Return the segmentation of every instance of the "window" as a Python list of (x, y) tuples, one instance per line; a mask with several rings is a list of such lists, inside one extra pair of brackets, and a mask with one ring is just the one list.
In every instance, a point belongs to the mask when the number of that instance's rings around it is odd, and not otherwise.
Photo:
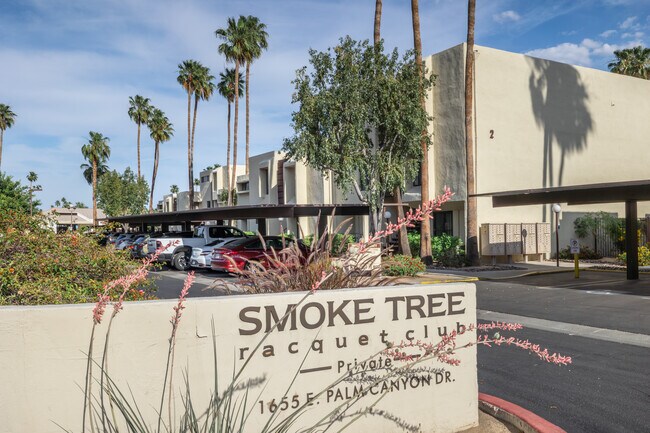
[(243, 182), (238, 184), (238, 191), (242, 192), (247, 191), (249, 191), (249, 185), (250, 185), (248, 181), (247, 182)]
[(453, 235), (453, 211), (443, 211), (441, 212), (435, 212), (432, 214), (433, 218), (433, 236), (439, 236), (443, 234)]
[(220, 238), (233, 237), (246, 236), (240, 230), (233, 227), (209, 227), (209, 238)]
[(269, 172), (268, 167), (264, 167), (266, 168), (260, 168), (259, 173), (260, 189), (260, 193), (262, 196), (270, 194), (269, 193), (269, 182), (268, 178), (269, 176)]

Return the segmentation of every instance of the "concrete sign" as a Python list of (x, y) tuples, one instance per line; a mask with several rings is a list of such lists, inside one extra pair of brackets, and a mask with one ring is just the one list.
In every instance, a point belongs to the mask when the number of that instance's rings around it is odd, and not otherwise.
[[(250, 412), (244, 432), (258, 433), (272, 416), (276, 422), (301, 413), (288, 432), (296, 432), (319, 423), (334, 423), (332, 431), (337, 431), (354, 418), (358, 420), (345, 431), (381, 433), (406, 432), (459, 432), (478, 423), (476, 346), (458, 350), (458, 367), (417, 358), (414, 364), (398, 360), (384, 352), (388, 344), (405, 341), (439, 343), (441, 336), (476, 321), (475, 286), (467, 283), (449, 284), (320, 291), (304, 299), (304, 292), (188, 299), (177, 333), (173, 384), (176, 421), (180, 418), (186, 374), (196, 412), (203, 412), (214, 390), (213, 341), (216, 341), (220, 395), (228, 387), (234, 374), (250, 359), (237, 381), (234, 394), (238, 405), (246, 401), (246, 412)], [(42, 433), (61, 432), (59, 425), (71, 431), (80, 431), (88, 343), (92, 326), (91, 304), (29, 307), (0, 307), (0, 383), (10, 392), (0, 393), (0, 433), (31, 431)], [(131, 391), (148, 424), (156, 424), (169, 345), (170, 323), (175, 300), (128, 302), (112, 324), (109, 352), (109, 375), (126, 395)], [(107, 324), (107, 319), (95, 329), (94, 361), (100, 363)], [(475, 338), (475, 332), (466, 332), (457, 339), (458, 347)], [(264, 339), (265, 335), (279, 320), (280, 324)], [(416, 354), (411, 346), (401, 350)]]
[[(224, 370), (232, 378), (232, 359), (237, 369), (250, 357), (240, 382), (255, 385), (248, 389), (248, 397), (261, 393), (259, 398), (249, 404), (251, 410), (250, 431), (255, 431), (254, 424), (264, 425), (270, 416), (278, 411), (279, 420), (308, 404), (307, 412), (297, 418), (296, 427), (308, 427), (320, 419), (337, 420), (335, 431), (360, 414), (351, 431), (394, 432), (402, 429), (427, 432), (454, 432), (473, 426), (477, 420), (476, 347), (458, 350), (460, 366), (451, 366), (430, 360), (413, 364), (396, 360), (386, 354), (387, 345), (419, 341), (437, 343), (442, 335), (475, 322), (475, 287), (470, 284), (444, 285), (408, 286), (355, 290), (323, 291), (310, 296), (291, 312), (291, 308), (304, 297), (304, 293), (294, 293), (224, 299), (223, 308), (216, 314), (220, 363), (229, 364)], [(458, 337), (458, 347), (475, 337), (475, 331)], [(269, 335), (254, 354), (254, 348), (269, 330)], [(221, 383), (229, 378), (224, 374)]]

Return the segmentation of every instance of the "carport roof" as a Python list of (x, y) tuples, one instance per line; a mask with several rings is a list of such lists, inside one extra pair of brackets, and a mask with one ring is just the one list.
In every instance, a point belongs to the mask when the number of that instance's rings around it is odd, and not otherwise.
[(583, 204), (606, 203), (633, 201), (650, 201), (650, 180), (589, 184), (554, 187), (509, 191), (475, 194), (474, 197), (492, 197), (493, 207), (517, 206), (554, 203)]
[(142, 223), (146, 224), (157, 223), (177, 223), (196, 222), (216, 220), (237, 219), (276, 218), (287, 218), (308, 216), (329, 215), (345, 216), (368, 215), (369, 209), (367, 205), (351, 204), (332, 205), (312, 204), (288, 204), (284, 205), (260, 205), (207, 208), (183, 211), (134, 215), (107, 218), (108, 221), (126, 223)]

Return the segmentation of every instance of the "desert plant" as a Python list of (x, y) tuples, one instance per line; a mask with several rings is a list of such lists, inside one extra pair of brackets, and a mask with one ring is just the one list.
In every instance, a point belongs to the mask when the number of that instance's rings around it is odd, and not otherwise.
[(421, 272), (425, 272), (426, 267), (422, 261), (418, 258), (414, 258), (410, 256), (402, 255), (395, 255), (390, 257), (382, 264), (384, 269), (383, 274), (387, 276), (414, 276)]

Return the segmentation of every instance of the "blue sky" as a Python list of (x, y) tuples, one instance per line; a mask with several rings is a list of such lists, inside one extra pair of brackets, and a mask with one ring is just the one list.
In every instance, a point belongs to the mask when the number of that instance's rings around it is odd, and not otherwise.
[[(290, 136), (291, 94), (295, 70), (307, 64), (309, 48), (323, 50), (337, 43), (338, 38), (348, 34), (357, 39), (373, 38), (374, 0), (6, 0), (0, 1), (0, 103), (9, 104), (18, 116), (14, 127), (6, 131), (1, 170), (23, 180), (30, 169), (37, 172), (44, 191), (39, 196), (46, 208), (61, 196), (91, 205), (91, 192), (78, 167), (84, 162), (80, 150), (92, 129), (109, 137), (112, 155), (108, 165), (121, 171), (128, 165), (136, 169), (136, 127), (127, 117), (128, 97), (139, 93), (151, 99), (153, 104), (167, 113), (176, 128), (175, 138), (163, 145), (156, 187), (157, 199), (174, 183), (186, 189), (186, 96), (176, 80), (178, 62), (195, 58), (210, 67), (215, 77), (227, 64), (217, 52), (216, 28), (223, 27), (228, 16), (256, 15), (268, 26), (269, 50), (252, 66), (251, 115), (251, 150), (253, 154), (280, 148), (283, 138)], [(612, 59), (614, 50), (648, 42), (650, 31), (650, 0), (477, 0), (476, 44), (601, 69)], [(423, 51), (426, 56), (463, 42), (466, 34), (466, 0), (420, 0)], [(226, 142), (226, 102), (217, 96), (199, 106), (196, 140), (195, 170), (216, 163), (225, 164)], [(404, 50), (412, 48), (410, 1), (384, 0), (382, 35), (387, 46)], [(146, 133), (142, 135), (142, 171), (150, 183), (154, 147)], [(243, 146), (244, 121), (240, 123), (240, 150)]]

